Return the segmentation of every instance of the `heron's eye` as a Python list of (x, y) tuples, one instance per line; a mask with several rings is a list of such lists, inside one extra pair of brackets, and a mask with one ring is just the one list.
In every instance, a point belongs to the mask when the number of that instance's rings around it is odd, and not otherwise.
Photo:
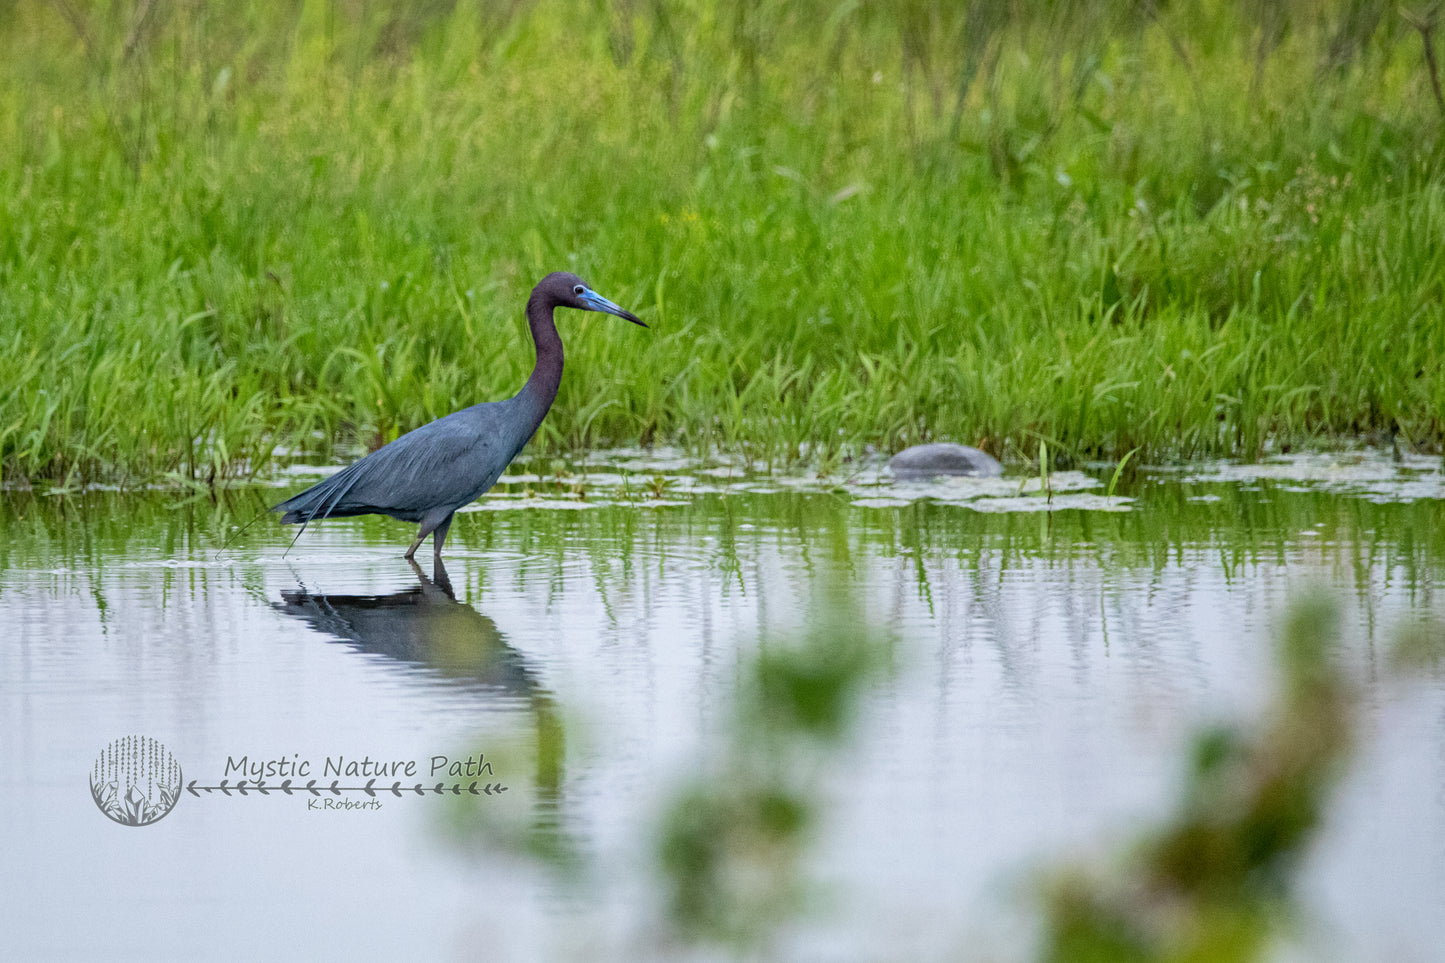
[(583, 285), (578, 285), (573, 288), (574, 295), (580, 296), (584, 293), (585, 289)]

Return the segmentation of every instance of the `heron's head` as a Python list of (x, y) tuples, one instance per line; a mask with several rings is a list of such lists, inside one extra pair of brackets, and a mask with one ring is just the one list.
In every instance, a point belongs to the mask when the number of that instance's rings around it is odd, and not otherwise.
[(555, 305), (611, 314), (625, 319), (641, 326), (648, 327), (638, 317), (594, 291), (576, 275), (564, 272), (557, 272), (549, 275), (540, 282), (534, 292), (534, 297), (540, 295)]

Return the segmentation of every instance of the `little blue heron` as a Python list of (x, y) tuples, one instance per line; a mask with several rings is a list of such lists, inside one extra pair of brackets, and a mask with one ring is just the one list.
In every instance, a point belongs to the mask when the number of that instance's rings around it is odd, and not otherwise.
[(540, 425), (556, 397), (563, 369), (563, 348), (552, 317), (556, 306), (608, 313), (646, 327), (639, 318), (592, 290), (574, 274), (559, 272), (546, 276), (533, 290), (527, 302), (526, 313), (537, 356), (533, 372), (521, 390), (508, 400), (478, 404), (414, 429), (270, 510), (283, 512), (282, 522), (308, 524), (312, 519), (377, 514), (420, 524), (418, 535), (404, 555), (410, 561), (427, 534), (433, 534), (434, 556), (438, 562), (454, 513), (489, 490)]

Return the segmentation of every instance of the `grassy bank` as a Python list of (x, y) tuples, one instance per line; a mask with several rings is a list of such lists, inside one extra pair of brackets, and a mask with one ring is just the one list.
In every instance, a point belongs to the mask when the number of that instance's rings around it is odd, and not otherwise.
[(172, 473), (206, 480), (264, 469), (276, 446), (328, 455), (335, 444), (373, 444), (464, 405), (513, 393), (532, 365), (520, 307), (542, 272), (571, 268), (653, 325), (650, 333), (595, 316), (562, 316), (570, 369), (537, 444), (565, 447), (662, 440), (790, 458), (804, 445), (824, 460), (936, 438), (979, 443), (1008, 458), (1048, 449), (1071, 458), (1255, 456), (1269, 446), (1388, 431), (1433, 449), (1445, 439), (1445, 199), (1441, 121), (1420, 33), (1393, 3), (1059, 3), (861, 3), (689, 0), (383, 5), (257, 2), (0, 5), (0, 462), (6, 479), (136, 482)]

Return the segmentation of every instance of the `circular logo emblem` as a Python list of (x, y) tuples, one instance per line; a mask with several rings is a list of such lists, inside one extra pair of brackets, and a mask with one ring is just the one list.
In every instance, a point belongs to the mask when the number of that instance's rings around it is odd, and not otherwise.
[(111, 743), (95, 761), (90, 777), (90, 788), (97, 807), (112, 820), (125, 826), (142, 826), (156, 822), (169, 813), (178, 802), (182, 787), (182, 772), (179, 763), (159, 741), (145, 736), (126, 736)]

